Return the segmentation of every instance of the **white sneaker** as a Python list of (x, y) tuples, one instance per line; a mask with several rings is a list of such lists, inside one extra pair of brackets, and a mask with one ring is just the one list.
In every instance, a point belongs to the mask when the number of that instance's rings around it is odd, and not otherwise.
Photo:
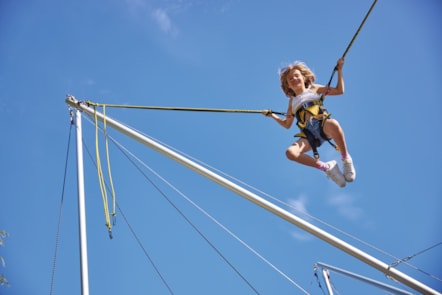
[(345, 180), (348, 182), (351, 182), (355, 180), (356, 176), (356, 172), (353, 164), (352, 159), (346, 159), (344, 160), (343, 161), (343, 167)]
[(329, 165), (329, 169), (325, 171), (327, 177), (334, 181), (339, 187), (345, 187), (346, 183), (346, 181), (343, 174), (342, 174), (336, 161), (333, 160), (326, 163), (327, 164)]

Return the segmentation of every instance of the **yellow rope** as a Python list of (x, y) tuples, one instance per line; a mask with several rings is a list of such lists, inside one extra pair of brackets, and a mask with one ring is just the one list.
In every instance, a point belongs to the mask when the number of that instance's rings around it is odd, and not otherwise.
[(108, 206), (108, 199), (102, 168), (99, 149), (99, 136), (98, 119), (97, 115), (96, 108), (94, 108), (94, 114), (96, 142), (95, 147), (96, 145), (96, 154), (97, 170), (100, 189), (102, 196), (105, 218), (106, 222), (106, 226), (108, 229), (110, 233), (112, 229), (112, 226), (110, 222), (110, 218)]
[(105, 106), (103, 106), (103, 118), (104, 132), (105, 138), (106, 154), (107, 160), (108, 174), (111, 187), (112, 197), (112, 215), (114, 219), (116, 215), (116, 200), (115, 193), (112, 176), (111, 170), (109, 153), (108, 142), (108, 137), (106, 125)]

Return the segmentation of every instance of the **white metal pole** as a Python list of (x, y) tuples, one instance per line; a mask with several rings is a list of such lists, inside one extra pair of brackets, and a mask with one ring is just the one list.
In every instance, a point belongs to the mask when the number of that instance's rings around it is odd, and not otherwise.
[(315, 265), (323, 268), (323, 271), (330, 271), (330, 270), (355, 279), (371, 285), (384, 290), (390, 293), (390, 294), (405, 295), (410, 295), (414, 294), (408, 291), (397, 288), (369, 278), (356, 274), (346, 270), (342, 269), (329, 265), (319, 262)]
[(333, 292), (332, 287), (330, 281), (329, 273), (327, 269), (323, 268), (322, 271), (322, 273), (329, 295), (333, 295)]
[[(153, 140), (137, 132), (107, 116), (106, 117), (106, 124), (118, 131), (134, 139), (160, 153), (183, 165), (209, 179), (217, 183), (261, 207), (295, 225), (365, 263), (373, 267), (391, 277), (424, 294), (442, 295), (442, 294), (383, 262), (351, 245), (283, 209), (268, 201), (213, 172)], [(79, 109), (92, 116), (96, 113), (93, 109), (75, 99), (75, 97), (68, 95), (66, 99), (66, 103), (75, 108)], [(98, 120), (103, 121), (104, 117), (100, 112), (96, 112)]]
[(77, 171), (78, 193), (78, 212), (79, 228), (80, 250), (81, 283), (81, 287), (82, 295), (89, 295), (88, 265), (87, 245), (86, 224), (85, 200), (84, 185), (83, 151), (82, 135), (81, 112), (77, 108), (76, 113), (76, 127), (77, 149)]

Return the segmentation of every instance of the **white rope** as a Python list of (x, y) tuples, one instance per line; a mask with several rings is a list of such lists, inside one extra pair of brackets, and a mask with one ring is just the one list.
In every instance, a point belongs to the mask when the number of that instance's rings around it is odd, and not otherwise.
[(239, 242), (259, 258), (276, 271), (286, 279), (306, 294), (310, 294), (309, 293), (282, 271), (249, 245), (240, 238), (234, 233), (225, 226), (196, 203), (192, 200), (185, 194), (177, 188), (153, 169), (132, 153), (122, 145), (110, 136), (111, 140), (122, 149), (158, 178), (171, 188), (183, 198), (222, 229)]

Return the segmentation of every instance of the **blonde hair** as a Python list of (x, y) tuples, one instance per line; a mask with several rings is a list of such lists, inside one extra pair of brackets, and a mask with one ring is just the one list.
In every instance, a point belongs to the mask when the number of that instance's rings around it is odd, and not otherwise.
[(314, 73), (313, 72), (304, 62), (297, 61), (283, 68), (279, 71), (281, 86), (282, 90), (288, 98), (289, 97), (295, 97), (296, 93), (290, 88), (289, 87), (287, 80), (288, 74), (294, 70), (299, 70), (304, 78), (305, 83), (305, 87), (308, 88), (313, 84), (316, 78)]

